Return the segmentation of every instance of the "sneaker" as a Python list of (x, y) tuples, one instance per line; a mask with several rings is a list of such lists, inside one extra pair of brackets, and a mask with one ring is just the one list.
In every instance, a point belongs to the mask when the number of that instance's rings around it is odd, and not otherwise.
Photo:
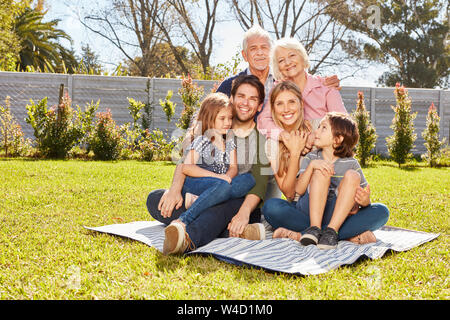
[(319, 228), (315, 226), (311, 226), (305, 230), (301, 238), (300, 237), (300, 242), (303, 246), (312, 245), (317, 245), (322, 234), (322, 230)]
[(317, 245), (319, 249), (329, 250), (330, 249), (334, 249), (337, 247), (338, 241), (338, 234), (334, 229), (327, 227), (323, 232)]
[(265, 229), (263, 224), (261, 223), (256, 223), (252, 224), (248, 224), (245, 228), (243, 232), (239, 237), (242, 238), (250, 240), (264, 240), (265, 238)]
[(377, 240), (373, 232), (369, 230), (358, 235), (348, 239), (347, 240), (353, 243), (360, 245), (371, 243), (375, 243)]
[(294, 239), (292, 240), (300, 241), (301, 237), (302, 236), (300, 232), (296, 232), (282, 227), (278, 227), (274, 232), (272, 238), (285, 238)]
[(184, 224), (177, 222), (173, 222), (165, 228), (165, 237), (163, 247), (163, 254), (179, 254), (184, 253), (187, 249), (194, 250), (195, 246), (187, 233), (186, 233)]

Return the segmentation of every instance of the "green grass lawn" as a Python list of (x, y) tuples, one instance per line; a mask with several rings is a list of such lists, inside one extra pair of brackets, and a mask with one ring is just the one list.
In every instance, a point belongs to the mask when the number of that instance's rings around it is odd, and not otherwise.
[(71, 160), (66, 161), (26, 160), (14, 160), (2, 159), (0, 163), (0, 299), (450, 299), (449, 268), (450, 168), (431, 169), (423, 167), (400, 169), (391, 162), (379, 162), (364, 170), (371, 187), (373, 202), (384, 202), (392, 212), (388, 225), (441, 234), (438, 239), (406, 252), (389, 254), (378, 260), (365, 260), (321, 275), (304, 277), (273, 273), (230, 265), (210, 257), (193, 256), (183, 257), (167, 257), (140, 242), (85, 230), (82, 225), (95, 226), (149, 219), (145, 204), (148, 192), (154, 189), (169, 187), (175, 166), (164, 162), (151, 163), (134, 161), (106, 162)]

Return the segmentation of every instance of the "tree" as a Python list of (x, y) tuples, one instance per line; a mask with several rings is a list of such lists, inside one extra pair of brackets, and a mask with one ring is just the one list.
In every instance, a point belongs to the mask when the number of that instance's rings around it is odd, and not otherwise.
[[(409, 87), (433, 88), (438, 86), (447, 87), (449, 83), (450, 57), (450, 46), (447, 41), (449, 34), (449, 2), (445, 0), (352, 0), (342, 4), (340, 11), (332, 12), (331, 15), (342, 24), (357, 33), (357, 40), (355, 36), (346, 47), (353, 57), (357, 57), (387, 65), (391, 69), (379, 78), (378, 83), (393, 87), (398, 81)], [(331, 0), (327, 3), (336, 2)]]
[[(175, 77), (184, 73), (185, 71), (178, 62), (169, 44), (165, 42), (159, 42), (161, 43), (156, 43), (152, 49), (153, 55), (150, 57), (148, 62), (152, 67), (145, 76), (152, 77)], [(182, 46), (177, 46), (175, 49), (189, 73), (192, 74), (196, 65), (198, 65), (198, 59), (191, 54), (188, 49)], [(127, 60), (124, 62), (128, 67), (129, 75), (141, 75), (140, 71), (137, 66), (142, 64), (142, 57), (138, 56), (133, 59), (133, 61)]]
[[(166, 5), (175, 24), (171, 23), (171, 31), (168, 27), (169, 24), (165, 23), (168, 16), (153, 15), (153, 19), (164, 35), (164, 39), (169, 45), (175, 57), (185, 71), (189, 70), (184, 64), (176, 49), (175, 41), (179, 38), (187, 44), (192, 50), (197, 58), (200, 62), (204, 74), (210, 73), (210, 60), (213, 48), (214, 33), (214, 29), (216, 25), (217, 11), (219, 0), (188, 0), (166, 0)], [(178, 25), (178, 28), (172, 28)]]
[(12, 0), (2, 0), (0, 3), (0, 70), (10, 71), (15, 70), (15, 66), (19, 57), (20, 45), (17, 36), (14, 32), (14, 17), (20, 14), (28, 4), (26, 1), (19, 2)]
[(48, 22), (43, 22), (45, 14), (37, 10), (30, 8), (26, 8), (21, 14), (16, 17), (15, 24), (13, 29), (20, 44), (19, 59), (17, 69), (21, 71), (26, 70), (27, 66), (32, 66), (40, 71), (59, 72), (69, 71), (73, 72), (77, 65), (77, 62), (74, 56), (73, 50), (69, 50), (59, 43), (60, 38), (72, 41), (69, 35), (62, 30), (55, 28), (60, 20), (56, 19)]
[[(139, 71), (140, 76), (146, 76), (157, 72), (154, 63), (156, 61), (161, 64), (170, 61), (176, 61), (178, 73), (187, 75), (194, 70), (192, 63), (200, 64), (204, 73), (209, 71), (211, 54), (213, 49), (214, 31), (219, 0), (191, 0), (187, 1), (169, 0), (113, 0), (111, 6), (93, 11), (89, 9), (80, 20), (88, 29), (106, 39), (122, 52), (129, 64), (135, 66), (129, 69)], [(160, 53), (167, 52), (169, 48), (171, 52), (170, 60), (162, 60), (157, 58)], [(130, 41), (130, 33), (135, 35)], [(137, 55), (136, 50), (140, 51)]]
[(443, 140), (439, 140), (440, 118), (434, 105), (434, 103), (432, 103), (429, 108), (427, 115), (426, 122), (426, 129), (422, 132), (422, 136), (425, 141), (425, 146), (427, 149), (427, 153), (421, 156), (426, 159), (431, 167), (437, 166), (436, 165), (441, 153), (441, 148), (445, 142), (445, 137)]
[[(165, 22), (168, 9), (167, 6), (163, 6), (165, 1), (157, 0), (113, 0), (110, 6), (102, 8), (93, 11), (90, 6), (79, 20), (86, 28), (104, 38), (119, 50), (125, 57), (128, 62), (134, 65), (140, 76), (146, 76), (151, 74), (153, 68), (152, 59), (157, 48), (156, 44), (160, 42), (162, 37), (162, 33), (155, 22), (154, 16), (158, 16)], [(140, 53), (136, 55), (142, 58), (135, 58), (137, 49)], [(130, 39), (130, 33), (134, 34), (134, 37)]]
[(85, 44), (87, 45), (82, 45), (81, 49), (82, 51), (81, 57), (78, 62), (78, 64), (77, 73), (100, 74), (102, 74), (103, 70), (103, 67), (99, 60), (99, 56), (90, 48), (89, 44)]
[(350, 61), (342, 58), (342, 51), (338, 48), (346, 44), (347, 27), (338, 23), (333, 16), (339, 12), (341, 6), (345, 1), (339, 0), (331, 1), (315, 0), (311, 1), (303, 0), (270, 1), (256, 0), (247, 1), (229, 0), (230, 5), (234, 13), (236, 18), (244, 30), (248, 30), (253, 24), (258, 24), (274, 36), (275, 40), (284, 37), (296, 37), (305, 47), (310, 57), (311, 66), (309, 72), (313, 74), (322, 68), (343, 66), (345, 64), (351, 66), (355, 74), (358, 70), (357, 61)]
[(376, 144), (377, 136), (375, 128), (370, 121), (370, 117), (369, 113), (366, 109), (364, 101), (364, 94), (359, 91), (358, 94), (357, 107), (352, 115), (356, 122), (358, 127), (359, 135), (359, 141), (356, 147), (357, 152), (356, 153), (360, 161), (362, 166), (366, 166), (366, 163), (370, 156), (370, 151), (374, 148)]
[(411, 113), (411, 100), (405, 87), (397, 83), (394, 91), (396, 99), (396, 106), (391, 108), (396, 112), (390, 127), (394, 130), (393, 135), (386, 138), (388, 151), (394, 161), (398, 163), (399, 166), (405, 163), (407, 159), (413, 155), (409, 152), (414, 146), (414, 142), (416, 139), (416, 135), (414, 132), (414, 126), (413, 122), (416, 117), (417, 113)]

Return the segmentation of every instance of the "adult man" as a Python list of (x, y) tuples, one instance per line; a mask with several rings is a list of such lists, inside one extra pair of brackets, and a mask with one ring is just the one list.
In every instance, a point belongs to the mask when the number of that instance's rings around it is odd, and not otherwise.
[[(261, 214), (259, 208), (265, 197), (268, 176), (272, 173), (269, 162), (264, 152), (265, 138), (257, 131), (254, 119), (256, 113), (261, 110), (264, 99), (264, 87), (257, 77), (252, 75), (244, 75), (235, 79), (233, 86), (230, 92), (230, 101), (233, 105), (235, 115), (232, 127), (236, 137), (239, 174), (251, 171), (256, 181), (255, 187), (243, 198), (231, 200), (203, 211), (200, 216), (186, 227), (186, 232), (180, 252), (184, 252), (206, 244), (220, 236), (232, 236), (236, 237), (244, 234), (246, 238), (259, 239), (264, 239), (263, 230), (255, 223), (260, 221)], [(150, 213), (156, 220), (168, 224), (179, 216), (185, 210), (182, 190), (185, 177), (182, 173), (181, 165), (177, 165), (171, 186), (168, 191), (161, 189), (153, 191), (148, 195), (147, 206)]]
[(264, 84), (265, 92), (265, 101), (268, 99), (269, 93), (273, 86), (274, 78), (269, 67), (270, 60), (271, 40), (269, 33), (257, 25), (255, 25), (245, 33), (242, 45), (242, 55), (244, 59), (248, 64), (248, 68), (238, 74), (225, 79), (220, 85), (217, 90), (217, 92), (222, 92), (230, 96), (233, 80), (242, 75), (254, 75)]

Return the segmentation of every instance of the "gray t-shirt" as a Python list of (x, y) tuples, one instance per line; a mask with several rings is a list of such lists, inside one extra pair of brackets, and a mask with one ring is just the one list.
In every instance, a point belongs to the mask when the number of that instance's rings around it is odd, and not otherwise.
[(230, 163), (230, 154), (236, 147), (233, 137), (226, 140), (225, 151), (220, 150), (219, 148), (215, 146), (209, 138), (203, 135), (199, 135), (201, 136), (196, 137), (189, 147), (186, 149), (186, 153), (191, 150), (194, 150), (199, 153), (199, 158), (197, 162), (198, 166), (209, 171), (219, 174), (224, 174), (228, 171)]
[[(360, 174), (361, 178), (360, 186), (363, 188), (367, 186), (368, 182), (366, 180), (359, 163), (355, 158), (351, 157), (347, 157), (345, 158), (338, 158), (334, 163), (334, 168), (335, 174), (331, 178), (328, 196), (337, 195), (337, 189), (344, 176), (345, 172), (351, 169), (355, 170)], [(316, 150), (312, 151), (305, 156), (301, 162), (299, 174), (302, 174), (306, 169), (312, 160), (320, 159), (323, 160), (322, 150)]]

